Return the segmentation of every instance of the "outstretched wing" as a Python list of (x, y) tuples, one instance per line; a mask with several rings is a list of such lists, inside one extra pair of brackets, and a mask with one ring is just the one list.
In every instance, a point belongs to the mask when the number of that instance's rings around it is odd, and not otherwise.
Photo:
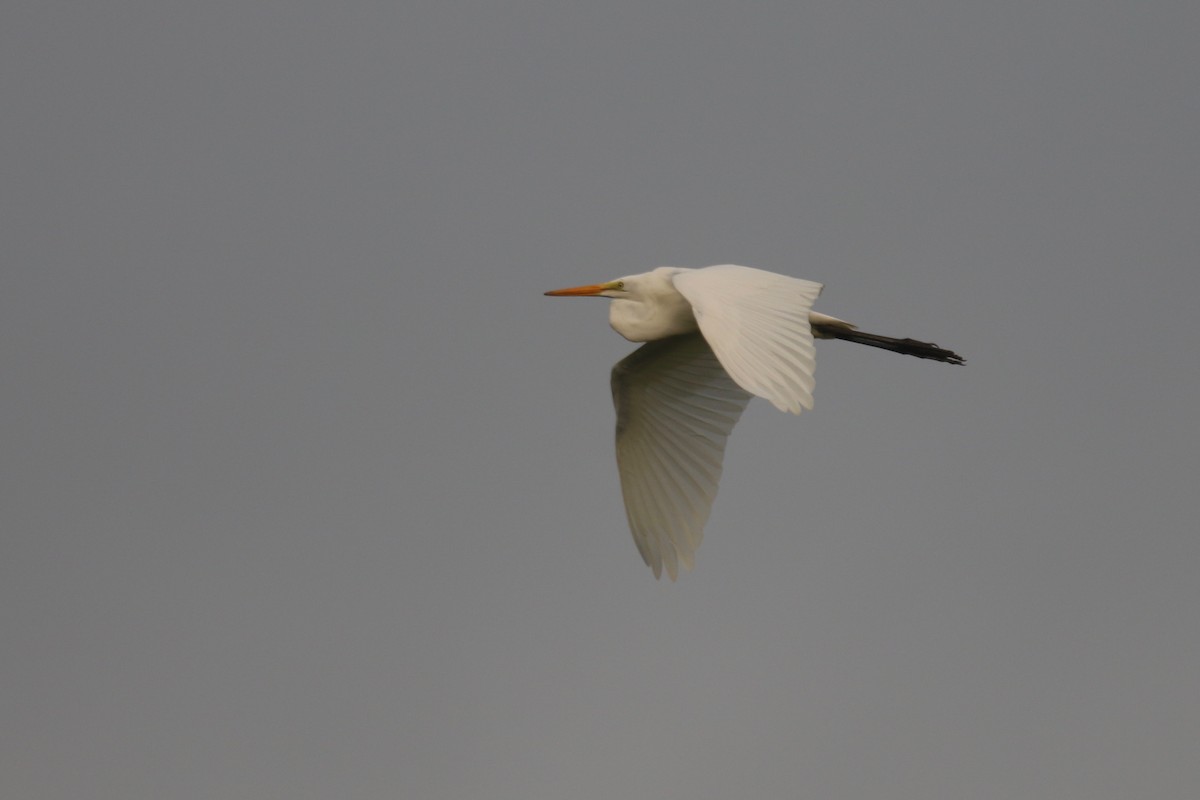
[(691, 570), (694, 551), (699, 546), (718, 486), (726, 440), (752, 396), (730, 379), (701, 334), (692, 333), (647, 343), (614, 366), (610, 380), (617, 414), (616, 454), (627, 517), (636, 544), (645, 562), (659, 578), (664, 567), (673, 581), (677, 576), (679, 563)]
[(674, 286), (690, 303), (701, 332), (727, 372), (743, 389), (767, 400), (781, 410), (798, 414), (803, 408), (812, 409), (815, 357), (809, 310), (822, 289), (822, 284), (741, 266), (723, 265), (681, 272), (673, 277)]

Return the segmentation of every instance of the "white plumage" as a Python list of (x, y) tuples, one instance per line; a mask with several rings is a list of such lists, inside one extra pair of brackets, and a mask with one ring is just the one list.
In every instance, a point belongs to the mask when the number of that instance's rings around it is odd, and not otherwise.
[(697, 269), (666, 267), (604, 283), (546, 292), (552, 296), (594, 296), (611, 298), (610, 325), (627, 340), (647, 343), (620, 362), (612, 370), (612, 392), (617, 414), (617, 461), (629, 524), (639, 552), (658, 578), (663, 569), (675, 580), (680, 564), (691, 570), (718, 486), (726, 440), (752, 396), (762, 397), (784, 412), (796, 413), (813, 407), (814, 338), (839, 338), (949, 363), (963, 363), (962, 358), (933, 344), (861, 333), (848, 323), (810, 310), (823, 285), (734, 264)]

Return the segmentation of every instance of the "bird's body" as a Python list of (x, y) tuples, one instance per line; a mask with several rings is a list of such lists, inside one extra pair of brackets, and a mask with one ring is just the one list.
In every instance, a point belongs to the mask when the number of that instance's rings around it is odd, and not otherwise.
[(696, 269), (666, 267), (604, 283), (546, 292), (552, 296), (595, 296), (611, 298), (610, 325), (627, 340), (647, 343), (613, 367), (612, 388), (617, 414), (617, 458), (629, 524), (640, 553), (658, 577), (664, 566), (673, 580), (681, 563), (690, 570), (717, 490), (725, 441), (752, 395), (762, 397), (783, 411), (796, 413), (813, 407), (814, 338), (838, 338), (948, 363), (963, 363), (961, 356), (928, 343), (861, 333), (851, 323), (810, 310), (823, 285), (733, 264)]

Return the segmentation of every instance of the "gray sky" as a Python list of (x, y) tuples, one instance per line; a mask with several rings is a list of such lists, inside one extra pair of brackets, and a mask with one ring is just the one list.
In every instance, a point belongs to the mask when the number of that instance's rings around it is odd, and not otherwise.
[[(944, 3), (200, 3), (8, 4), (0, 17), (2, 473), (0, 796), (49, 798), (902, 798), (1182, 798), (1200, 788), (1200, 425), (1200, 338), (1195, 331), (1200, 283), (1200, 6), (1194, 3)], [(640, 560), (625, 525), (613, 457), (608, 368), (633, 348), (608, 329), (604, 302), (544, 299), (544, 290), (649, 270), (734, 262), (825, 282), (819, 308), (879, 333), (933, 340), (968, 356), (961, 369), (835, 342), (819, 342), (815, 410), (793, 418), (755, 401), (732, 438), (722, 487), (694, 573), (658, 583)]]

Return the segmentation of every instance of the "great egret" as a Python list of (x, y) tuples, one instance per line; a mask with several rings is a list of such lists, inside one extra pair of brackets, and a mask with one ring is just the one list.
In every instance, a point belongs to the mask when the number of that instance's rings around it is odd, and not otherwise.
[(611, 384), (616, 414), (616, 455), (629, 526), (642, 558), (659, 578), (664, 567), (673, 581), (681, 564), (690, 571), (717, 490), (727, 438), (752, 396), (763, 397), (780, 410), (796, 414), (813, 406), (814, 338), (841, 339), (952, 364), (964, 364), (963, 357), (930, 343), (862, 333), (848, 322), (810, 310), (823, 284), (742, 266), (722, 265), (696, 269), (665, 267), (603, 283), (549, 291), (546, 296), (610, 297), (610, 325), (627, 340), (647, 343), (613, 366)]

